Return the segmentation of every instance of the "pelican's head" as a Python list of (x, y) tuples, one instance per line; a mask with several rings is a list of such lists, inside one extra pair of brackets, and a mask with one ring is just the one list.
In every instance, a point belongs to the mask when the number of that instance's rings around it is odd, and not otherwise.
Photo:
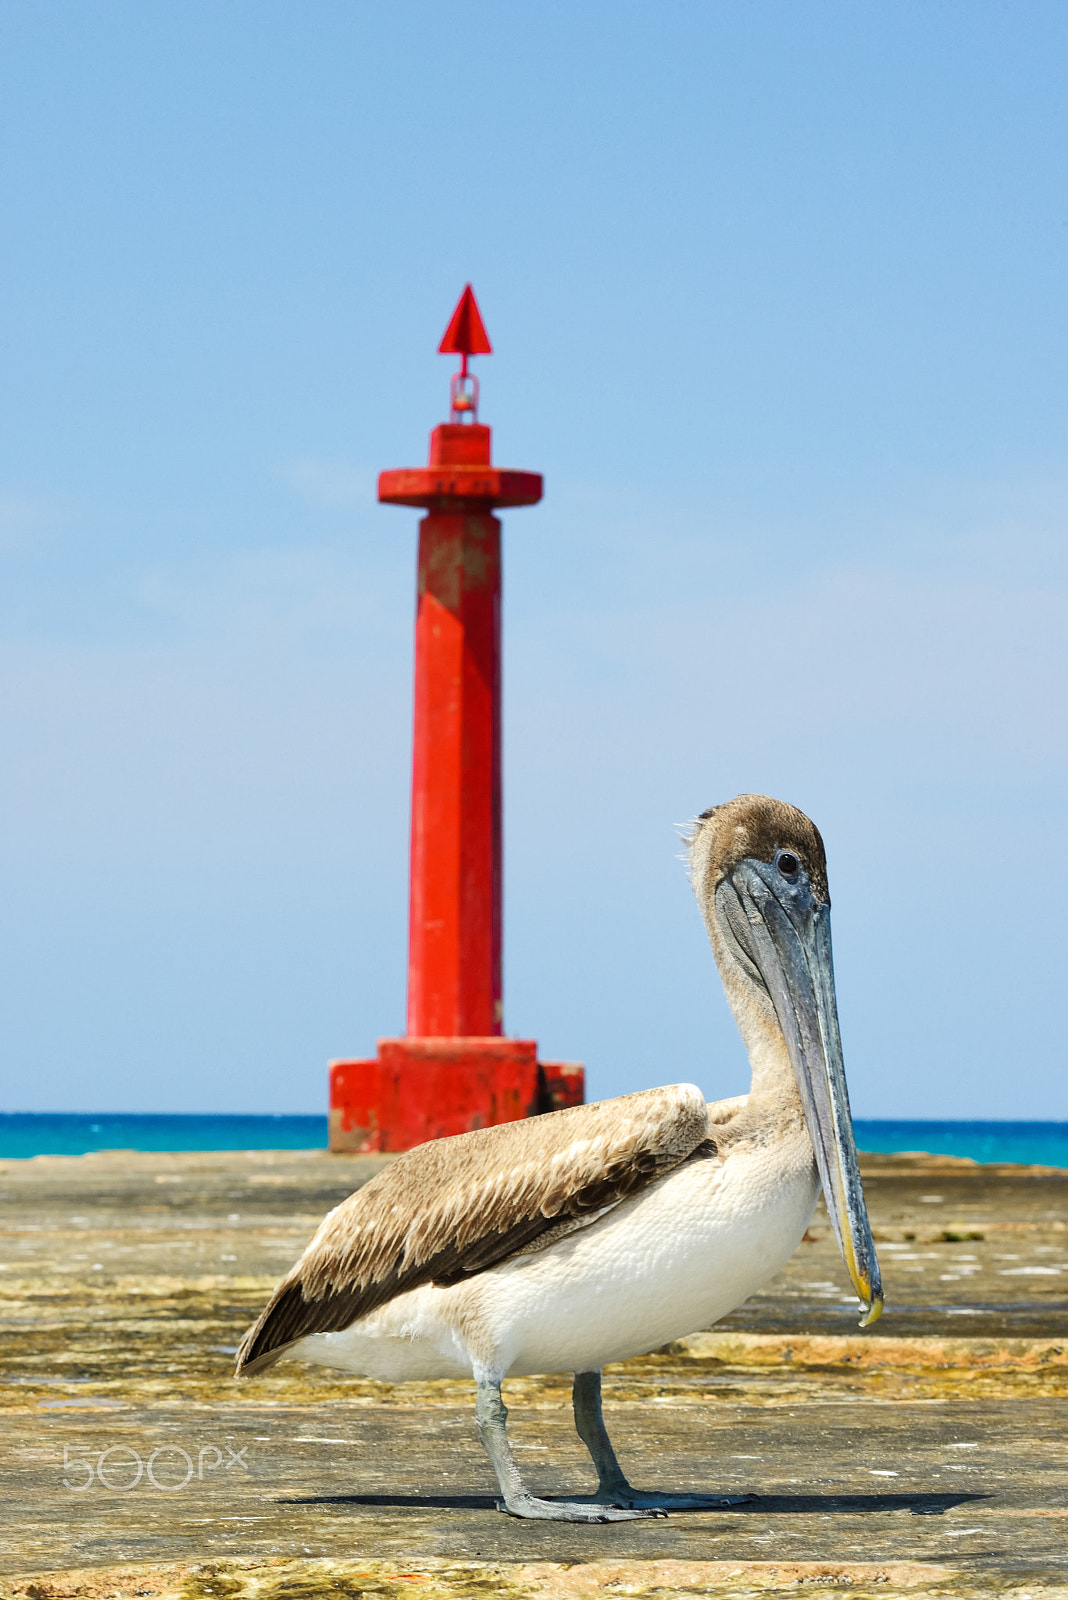
[(870, 1325), (883, 1311), (880, 1276), (863, 1195), (846, 1086), (835, 996), (825, 852), (820, 834), (809, 818), (792, 806), (763, 796), (743, 795), (701, 814), (690, 837), (692, 879), (727, 994), (754, 1064), (766, 1050), (774, 1054), (785, 1046), (793, 1071), (836, 1239), (865, 1312), (860, 1326)]

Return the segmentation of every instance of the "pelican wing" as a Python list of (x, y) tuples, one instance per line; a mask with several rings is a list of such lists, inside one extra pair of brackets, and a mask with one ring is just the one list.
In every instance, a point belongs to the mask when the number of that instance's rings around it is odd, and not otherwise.
[(260, 1318), (246, 1334), (237, 1356), (237, 1374), (247, 1376), (272, 1364), (286, 1347), (309, 1334), (342, 1330), (401, 1293), (425, 1283), (452, 1284), (585, 1225), (681, 1163), (709, 1141), (706, 1101), (695, 1086), (683, 1084), (647, 1091), (426, 1143), (405, 1153), (328, 1214), (299, 1261), (275, 1291)]

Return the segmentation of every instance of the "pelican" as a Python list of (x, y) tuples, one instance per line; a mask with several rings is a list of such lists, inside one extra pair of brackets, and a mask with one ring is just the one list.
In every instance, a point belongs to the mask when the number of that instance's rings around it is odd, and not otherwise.
[[(691, 875), (724, 988), (749, 1055), (752, 1077), (749, 1095), (709, 1104), (692, 1084), (663, 1087), (430, 1142), (406, 1152), (331, 1212), (245, 1337), (236, 1358), (238, 1375), (259, 1373), (284, 1354), (392, 1383), (463, 1375), (476, 1380), (476, 1425), (504, 1496), (497, 1509), (522, 1518), (585, 1522), (615, 1521), (731, 1503), (731, 1496), (654, 1493), (632, 1488), (616, 1459), (601, 1411), (601, 1369), (715, 1323), (776, 1274), (793, 1254), (813, 1214), (820, 1188), (867, 1327), (882, 1311), (880, 1276), (863, 1196), (846, 1088), (835, 997), (824, 845), (814, 824), (795, 807), (763, 796), (744, 795), (702, 813), (689, 836)], [(525, 1487), (507, 1437), (501, 1381), (511, 1375), (571, 1372), (575, 1425), (598, 1473), (598, 1490), (587, 1499), (538, 1499)]]

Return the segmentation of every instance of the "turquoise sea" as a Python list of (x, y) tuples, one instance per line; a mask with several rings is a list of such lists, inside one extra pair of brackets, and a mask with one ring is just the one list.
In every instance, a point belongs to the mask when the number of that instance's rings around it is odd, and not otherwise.
[[(127, 1149), (143, 1151), (302, 1149), (326, 1148), (327, 1122), (326, 1116), (287, 1116), (85, 1113), (0, 1113), (0, 1158), (24, 1158), (39, 1155), (79, 1155), (101, 1149)], [(1010, 1162), (1068, 1167), (1068, 1122), (906, 1121), (856, 1119), (856, 1142), (862, 1150), (884, 1152), (915, 1150), (969, 1157), (981, 1162)]]
[(327, 1116), (93, 1113), (0, 1113), (0, 1158), (24, 1158), (39, 1155), (80, 1155), (103, 1149), (125, 1149), (143, 1151), (315, 1149), (327, 1146)]
[(854, 1125), (859, 1149), (876, 1152), (921, 1151), (970, 1158), (980, 1162), (1003, 1162), (1068, 1167), (1068, 1122), (1026, 1121), (965, 1121), (857, 1120)]

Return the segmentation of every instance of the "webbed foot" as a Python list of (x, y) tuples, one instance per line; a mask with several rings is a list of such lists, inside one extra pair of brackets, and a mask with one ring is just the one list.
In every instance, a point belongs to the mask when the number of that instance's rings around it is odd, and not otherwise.
[(628, 1485), (606, 1496), (606, 1503), (625, 1509), (647, 1509), (658, 1510), (665, 1514), (671, 1511), (700, 1510), (723, 1508), (757, 1501), (758, 1497), (752, 1493), (735, 1495), (689, 1494), (637, 1490)]
[(667, 1516), (666, 1510), (658, 1507), (641, 1507), (619, 1506), (594, 1500), (586, 1501), (544, 1500), (524, 1492), (505, 1502), (497, 1502), (498, 1511), (523, 1519), (560, 1521), (578, 1523), (602, 1523), (654, 1518)]

